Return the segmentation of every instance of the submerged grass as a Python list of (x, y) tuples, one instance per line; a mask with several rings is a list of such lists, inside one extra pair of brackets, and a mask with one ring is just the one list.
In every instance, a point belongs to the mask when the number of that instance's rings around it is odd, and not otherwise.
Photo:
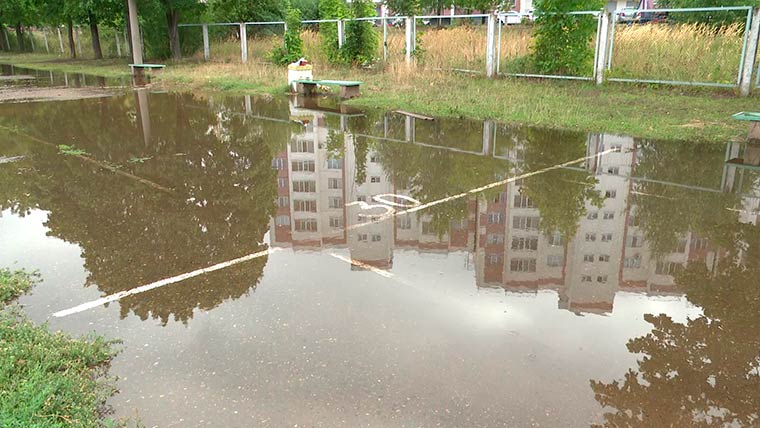
[[(685, 139), (715, 142), (744, 139), (746, 135), (746, 125), (731, 119), (733, 112), (757, 110), (758, 97), (738, 98), (732, 90), (621, 84), (610, 83), (601, 87), (585, 82), (530, 80), (517, 78), (487, 79), (482, 76), (448, 72), (424, 66), (409, 66), (398, 61), (368, 70), (329, 65), (316, 54), (314, 77), (363, 81), (362, 96), (349, 102), (357, 107), (412, 110), (420, 113), (449, 117), (465, 117), (590, 132), (614, 133), (654, 139)], [(285, 68), (250, 59), (246, 66), (236, 62), (204, 62), (191, 59), (170, 64), (156, 80), (179, 90), (209, 89), (241, 93), (258, 93), (281, 94), (287, 91)], [(78, 70), (94, 74), (113, 73), (117, 70), (127, 74), (126, 60), (120, 64), (110, 61), (74, 62)], [(50, 57), (6, 56), (4, 62), (24, 63), (33, 68), (70, 69), (68, 63), (60, 60), (46, 62)], [(315, 35), (304, 44), (317, 50)]]
[(37, 275), (23, 271), (0, 268), (0, 426), (12, 428), (31, 427), (39, 428), (78, 427), (88, 428), (109, 425), (114, 426), (116, 422), (104, 419), (104, 402), (114, 391), (102, 378), (108, 363), (114, 355), (113, 342), (94, 336), (76, 339), (62, 333), (51, 333), (46, 326), (38, 326), (29, 321), (11, 301), (30, 290), (37, 279)]

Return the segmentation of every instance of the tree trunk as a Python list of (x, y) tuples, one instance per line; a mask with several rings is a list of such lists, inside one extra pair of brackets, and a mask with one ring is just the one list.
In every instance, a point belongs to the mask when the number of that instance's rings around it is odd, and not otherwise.
[(67, 27), (68, 39), (69, 43), (70, 57), (73, 59), (77, 58), (76, 47), (74, 36), (74, 30), (73, 21), (71, 17), (67, 17)]
[(8, 46), (7, 33), (4, 24), (0, 23), (0, 50), (5, 51), (6, 51)]
[(93, 50), (95, 59), (102, 59), (103, 57), (100, 43), (98, 27), (97, 18), (92, 12), (93, 11), (88, 11), (88, 19), (91, 33), (92, 43)]
[(170, 8), (166, 13), (167, 22), (169, 31), (169, 37), (171, 53), (174, 60), (181, 60), (181, 50), (178, 27), (180, 17), (180, 13), (178, 10)]
[(20, 22), (15, 25), (15, 26), (18, 43), (19, 49), (22, 52), (26, 50), (25, 46), (25, 42), (23, 36), (23, 29), (21, 24)]

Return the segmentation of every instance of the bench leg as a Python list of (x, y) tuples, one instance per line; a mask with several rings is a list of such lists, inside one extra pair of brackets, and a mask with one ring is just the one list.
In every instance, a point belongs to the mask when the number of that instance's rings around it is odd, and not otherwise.
[(748, 137), (748, 141), (756, 143), (760, 143), (760, 122), (751, 122), (749, 129)]
[(316, 85), (314, 84), (297, 83), (297, 93), (303, 95), (311, 95)]
[(341, 86), (340, 95), (341, 98), (348, 99), (352, 98), (357, 97), (360, 95), (360, 87), (358, 86)]

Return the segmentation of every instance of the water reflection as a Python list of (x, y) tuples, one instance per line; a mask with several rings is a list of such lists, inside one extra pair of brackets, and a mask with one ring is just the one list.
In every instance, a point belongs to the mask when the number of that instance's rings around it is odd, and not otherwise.
[[(656, 313), (646, 315), (652, 333), (630, 340), (627, 350), (644, 358), (619, 380), (593, 379), (590, 385), (605, 413), (601, 426), (751, 426), (758, 421), (760, 378), (758, 290), (760, 177), (757, 171), (725, 162), (742, 150), (742, 145), (642, 141), (625, 137), (530, 129), (472, 121), (423, 121), (399, 114), (362, 113), (300, 99), (211, 98), (195, 94), (154, 94), (143, 90), (122, 97), (49, 103), (0, 105), (0, 156), (15, 160), (0, 165), (0, 209), (22, 217), (36, 210), (46, 210), (48, 234), (79, 245), (88, 275), (86, 285), (108, 295), (272, 247), (291, 255), (346, 254), (353, 263), (343, 265), (346, 274), (361, 278), (360, 270), (395, 273), (398, 260), (411, 254), (460, 255), (470, 279), (455, 286), (480, 291), (502, 290), (511, 296), (551, 295), (562, 314), (611, 314), (623, 292), (651, 296), (684, 296), (704, 313), (682, 323)], [(166, 327), (172, 319), (188, 324), (198, 310), (208, 311), (255, 291), (268, 261), (266, 257), (118, 301), (121, 318), (157, 319)], [(378, 205), (376, 195), (403, 195), (398, 201), (431, 203), (511, 177), (521, 177), (499, 186), (376, 222), (388, 208), (365, 208), (356, 202)], [(83, 150), (81, 156), (61, 154), (59, 143)], [(336, 272), (317, 271), (323, 281), (331, 281)], [(566, 167), (546, 169), (581, 157), (585, 160)]]

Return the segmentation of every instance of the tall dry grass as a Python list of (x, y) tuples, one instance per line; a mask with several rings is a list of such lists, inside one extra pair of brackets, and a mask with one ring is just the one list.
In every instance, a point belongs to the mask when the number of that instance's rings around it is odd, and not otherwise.
[(616, 30), (611, 74), (615, 77), (700, 82), (735, 83), (737, 78), (744, 35), (744, 25), (734, 24), (720, 28), (698, 23), (692, 24), (655, 24), (624, 26), (618, 26)]

